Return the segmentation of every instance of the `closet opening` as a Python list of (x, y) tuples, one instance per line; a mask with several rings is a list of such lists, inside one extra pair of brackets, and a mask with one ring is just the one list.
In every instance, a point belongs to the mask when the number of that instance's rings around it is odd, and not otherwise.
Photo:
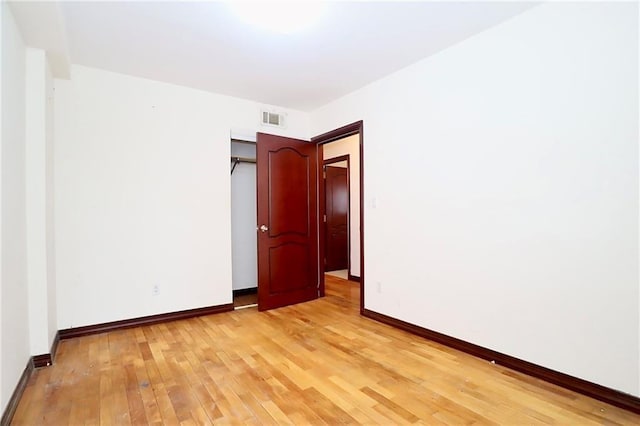
[(232, 275), (233, 303), (235, 309), (240, 309), (257, 307), (257, 292), (258, 288), (257, 273), (257, 240), (256, 229), (257, 217), (256, 194), (256, 142), (236, 139), (231, 139), (231, 157), (230, 161), (231, 179), (231, 222), (232, 244)]

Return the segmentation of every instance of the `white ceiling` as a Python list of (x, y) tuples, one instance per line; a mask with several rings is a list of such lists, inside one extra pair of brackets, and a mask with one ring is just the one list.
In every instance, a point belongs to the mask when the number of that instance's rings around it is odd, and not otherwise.
[(59, 2), (59, 26), (32, 23), (33, 8), (13, 7), (26, 42), (34, 47), (47, 48), (53, 38), (61, 39), (71, 63), (172, 83), (294, 109), (309, 111), (514, 16), (531, 7), (532, 3), (502, 2), (329, 2), (320, 21), (310, 28), (291, 35), (284, 35), (253, 28), (238, 19), (223, 2), (97, 2)]

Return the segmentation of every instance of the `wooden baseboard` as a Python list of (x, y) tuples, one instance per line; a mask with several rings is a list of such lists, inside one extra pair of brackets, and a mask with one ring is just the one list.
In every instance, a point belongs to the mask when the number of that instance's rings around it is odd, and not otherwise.
[(32, 362), (34, 368), (40, 368), (49, 366), (53, 364), (57, 350), (60, 338), (59, 332), (56, 332), (50, 351), (50, 353), (32, 356)]
[(249, 288), (234, 290), (233, 291), (233, 297), (252, 294), (257, 294), (259, 288), (255, 287), (251, 287)]
[(46, 353), (48, 354), (35, 355), (31, 357), (32, 362), (34, 368), (39, 368), (46, 367), (52, 365), (53, 361), (52, 358), (51, 353)]
[(355, 276), (350, 274), (348, 274), (348, 280), (350, 281), (359, 282), (361, 281), (360, 277)]
[(26, 366), (18, 382), (14, 391), (11, 396), (0, 420), (0, 426), (6, 426), (10, 425), (16, 410), (33, 371), (34, 367), (33, 356), (28, 361)]
[(52, 365), (54, 361), (55, 363), (55, 358), (57, 353), (58, 347), (60, 340), (60, 333), (61, 332), (57, 331), (53, 341), (52, 344), (50, 352), (51, 358), (51, 363)]
[(512, 369), (602, 401), (636, 413), (640, 413), (640, 398), (600, 385), (544, 367), (486, 348), (449, 336), (369, 310), (364, 309), (361, 315), (447, 346), (496, 363)]
[(61, 340), (118, 330), (161, 323), (191, 318), (195, 317), (232, 311), (234, 308), (232, 303), (228, 304), (207, 307), (141, 317), (92, 325), (59, 330), (59, 336)]

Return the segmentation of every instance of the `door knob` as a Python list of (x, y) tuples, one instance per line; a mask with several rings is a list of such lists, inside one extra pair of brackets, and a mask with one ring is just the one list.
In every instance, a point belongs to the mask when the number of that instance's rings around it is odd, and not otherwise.
[(264, 225), (261, 225), (259, 229), (260, 229), (260, 231), (264, 233), (264, 232), (268, 231), (268, 227), (267, 226), (263, 224)]

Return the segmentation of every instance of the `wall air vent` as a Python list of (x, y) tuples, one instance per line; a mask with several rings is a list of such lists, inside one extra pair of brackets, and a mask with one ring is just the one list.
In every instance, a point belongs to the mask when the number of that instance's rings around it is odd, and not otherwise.
[(267, 126), (281, 127), (285, 127), (285, 114), (278, 113), (270, 111), (263, 110), (261, 113), (261, 124)]

